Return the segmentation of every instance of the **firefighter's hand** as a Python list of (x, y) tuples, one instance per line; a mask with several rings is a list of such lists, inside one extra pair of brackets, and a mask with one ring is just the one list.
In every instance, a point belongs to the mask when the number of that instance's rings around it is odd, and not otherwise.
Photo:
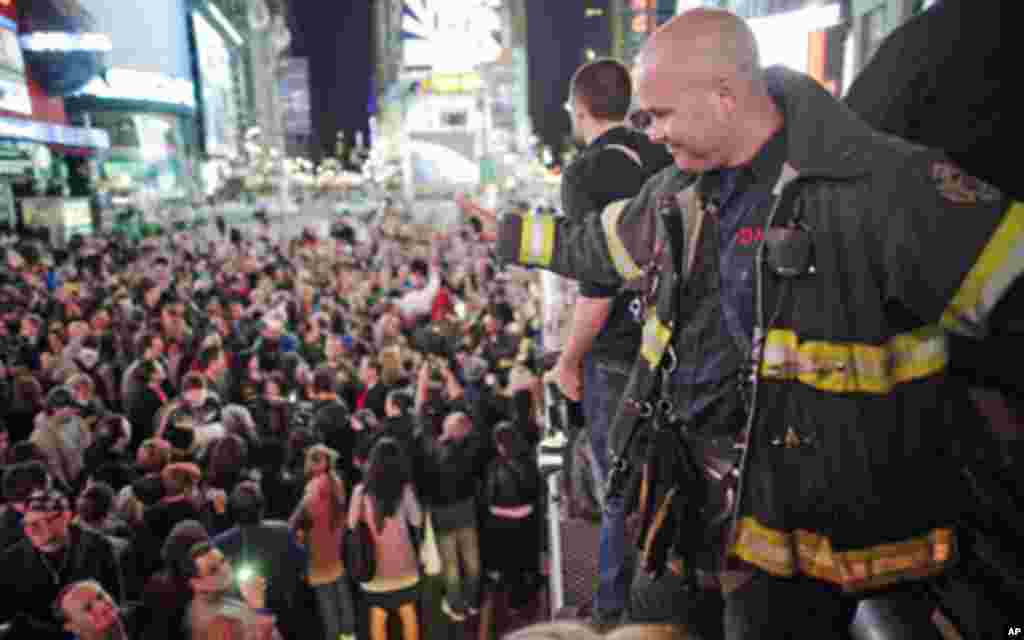
[(563, 355), (559, 359), (555, 366), (548, 375), (549, 379), (555, 382), (562, 394), (571, 401), (579, 402), (582, 395), (582, 377), (583, 371), (582, 362), (568, 359)]

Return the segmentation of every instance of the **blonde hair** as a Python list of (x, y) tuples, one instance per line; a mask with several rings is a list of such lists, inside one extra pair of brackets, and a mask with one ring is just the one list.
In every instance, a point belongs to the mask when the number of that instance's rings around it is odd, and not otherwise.
[(201, 477), (201, 472), (195, 464), (191, 463), (175, 463), (164, 468), (161, 472), (161, 479), (167, 496), (175, 496), (186, 495), (192, 492), (198, 484)]
[(312, 467), (315, 462), (322, 460), (328, 462), (328, 471), (332, 471), (340, 456), (337, 451), (322, 444), (317, 444), (307, 449), (305, 453), (304, 464), (304, 473), (307, 478), (311, 477), (312, 473)]
[(380, 365), (380, 375), (381, 383), (387, 386), (392, 386), (398, 383), (401, 379), (403, 374), (402, 365), (402, 353), (400, 347), (393, 345), (382, 350), (377, 358)]

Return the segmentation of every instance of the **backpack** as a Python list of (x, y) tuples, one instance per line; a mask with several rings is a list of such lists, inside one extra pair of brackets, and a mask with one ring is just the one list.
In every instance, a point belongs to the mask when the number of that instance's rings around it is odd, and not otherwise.
[(376, 565), (375, 542), (371, 529), (365, 519), (365, 513), (362, 508), (365, 501), (365, 494), (361, 494), (360, 499), (360, 510), (358, 520), (354, 527), (347, 528), (343, 536), (343, 557), (347, 572), (352, 579), (362, 584), (372, 580), (376, 572)]

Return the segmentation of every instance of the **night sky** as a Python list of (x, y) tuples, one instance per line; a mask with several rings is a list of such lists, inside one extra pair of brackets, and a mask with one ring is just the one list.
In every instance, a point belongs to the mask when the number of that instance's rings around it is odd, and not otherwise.
[(311, 152), (315, 160), (334, 153), (336, 134), (339, 130), (346, 131), (350, 143), (355, 130), (368, 131), (368, 106), (371, 89), (372, 60), (371, 31), (372, 0), (330, 0), (326, 3), (301, 1), (291, 3), (294, 14), (293, 55), (309, 57), (312, 122), (314, 132)]
[(529, 110), (535, 131), (544, 144), (559, 148), (570, 131), (570, 120), (563, 106), (568, 97), (568, 86), (572, 75), (581, 62), (584, 5), (583, 0), (526, 0), (529, 85)]
[[(350, 133), (367, 129), (369, 99), (372, 89), (372, 64), (371, 21), (373, 0), (332, 0), (330, 11), (325, 10), (324, 3), (300, 1), (291, 3), (293, 14), (293, 55), (310, 57), (311, 104), (314, 134), (312, 153), (315, 159), (333, 153), (336, 132), (342, 130)], [(546, 144), (558, 147), (570, 130), (569, 118), (561, 106), (567, 98), (568, 83), (581, 58), (583, 0), (526, 0), (528, 33), (529, 110), (536, 132)]]

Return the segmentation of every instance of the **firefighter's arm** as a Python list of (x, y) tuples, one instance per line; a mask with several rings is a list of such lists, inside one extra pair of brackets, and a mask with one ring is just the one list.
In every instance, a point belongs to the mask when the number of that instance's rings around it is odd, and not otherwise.
[(970, 385), (999, 388), (1015, 397), (1024, 391), (1017, 360), (1024, 349), (1024, 284), (1020, 275), (1024, 269), (1024, 205), (964, 173), (940, 154), (925, 152), (912, 163), (912, 177), (899, 192), (890, 193), (901, 206), (875, 222), (884, 231), (875, 237), (885, 249), (881, 256), (886, 298), (895, 301), (927, 323), (938, 324), (948, 332), (948, 372), (967, 379)]
[[(902, 175), (899, 184), (877, 192), (888, 201), (877, 201), (869, 220), (874, 228), (872, 238), (882, 249), (877, 258), (886, 301), (897, 302), (916, 317), (930, 324), (938, 324), (951, 333), (979, 340), (996, 334), (1020, 332), (1024, 327), (1019, 309), (1021, 294), (1020, 277), (1024, 267), (1024, 204), (1011, 200), (996, 189), (962, 172), (943, 156), (934, 152), (923, 152), (909, 160), (909, 175)], [(1018, 306), (1018, 313), (1007, 313), (1007, 304)]]
[(580, 221), (548, 214), (508, 214), (499, 222), (497, 251), (502, 263), (538, 267), (569, 278), (612, 287), (617, 287), (628, 281), (638, 279), (654, 253), (656, 226), (655, 214), (647, 209), (652, 189), (650, 180), (635, 198), (611, 203), (598, 215), (586, 216)]

